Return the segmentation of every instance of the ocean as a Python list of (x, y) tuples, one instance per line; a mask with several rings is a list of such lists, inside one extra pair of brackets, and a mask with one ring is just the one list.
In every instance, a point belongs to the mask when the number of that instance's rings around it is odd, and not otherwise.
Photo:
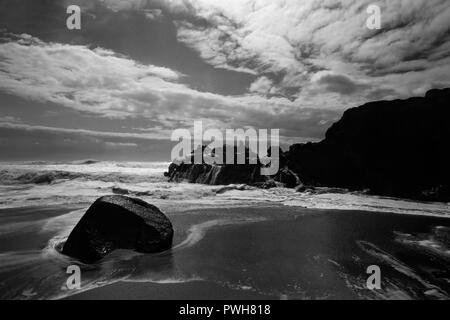
[[(264, 190), (242, 185), (212, 186), (184, 183), (169, 183), (163, 174), (170, 163), (109, 162), (89, 160), (68, 163), (46, 162), (0, 163), (0, 299), (127, 298), (161, 299), (230, 298), (311, 299), (448, 299), (450, 294), (450, 206), (445, 203), (429, 203), (374, 196), (340, 189), (319, 188), (315, 193), (299, 193), (292, 189), (279, 188)], [(71, 231), (88, 207), (99, 197), (113, 193), (137, 197), (159, 207), (173, 223), (175, 236), (172, 250), (158, 254), (142, 254), (125, 250), (117, 250), (96, 264), (86, 265), (60, 254), (60, 249)], [(371, 264), (381, 268), (382, 287), (376, 291), (366, 288), (367, 268)], [(66, 285), (67, 267), (74, 264), (81, 267), (81, 289), (69, 290)]]

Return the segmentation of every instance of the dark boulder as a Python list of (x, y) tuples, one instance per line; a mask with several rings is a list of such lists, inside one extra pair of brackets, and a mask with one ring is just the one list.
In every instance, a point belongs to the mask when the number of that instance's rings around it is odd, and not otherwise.
[(72, 231), (63, 248), (62, 253), (88, 263), (96, 262), (115, 249), (128, 249), (146, 253), (160, 252), (172, 248), (173, 229), (170, 221), (158, 208), (139, 199), (116, 195), (102, 197), (95, 201), (87, 211)]

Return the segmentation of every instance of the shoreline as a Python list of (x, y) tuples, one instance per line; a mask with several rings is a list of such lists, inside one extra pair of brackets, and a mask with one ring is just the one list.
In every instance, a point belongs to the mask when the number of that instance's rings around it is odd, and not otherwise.
[[(262, 206), (194, 209), (168, 213), (176, 231), (173, 249), (165, 255), (135, 255), (128, 251), (112, 253), (92, 269), (82, 274), (86, 291), (69, 293), (60, 287), (67, 279), (65, 262), (58, 262), (42, 255), (42, 247), (59, 231), (41, 232), (37, 229), (8, 236), (7, 244), (15, 243), (15, 253), (5, 246), (0, 254), (12, 255), (10, 264), (22, 273), (3, 270), (1, 276), (5, 283), (0, 296), (21, 299), (31, 289), (37, 299), (46, 297), (56, 299), (178, 299), (182, 300), (213, 299), (381, 299), (400, 291), (406, 297), (422, 299), (433, 287), (440, 288), (432, 298), (450, 295), (448, 268), (450, 264), (445, 253), (450, 246), (450, 219), (442, 217), (366, 211), (309, 209), (266, 203)], [(380, 265), (390, 285), (378, 296), (360, 288), (366, 267), (373, 264)], [(34, 255), (29, 263), (21, 265), (21, 252)], [(43, 206), (41, 212), (49, 211), (51, 221), (56, 213)], [(40, 279), (47, 279), (45, 288), (40, 287)], [(22, 211), (32, 215), (33, 209), (27, 208)], [(65, 221), (64, 210), (62, 216), (56, 220)], [(21, 209), (16, 209), (17, 215), (21, 217)]]
[[(201, 241), (179, 253), (174, 254), (173, 269), (182, 268), (184, 273), (177, 281), (170, 275), (161, 280), (151, 280), (145, 274), (139, 279), (122, 280), (64, 298), (69, 300), (98, 299), (204, 300), (257, 299), (275, 300), (285, 299), (383, 299), (387, 297), (402, 298), (426, 298), (431, 288), (439, 288), (430, 298), (448, 297), (450, 287), (446, 283), (446, 267), (438, 273), (436, 267), (448, 265), (445, 256), (431, 245), (427, 247), (420, 245), (426, 238), (419, 238), (421, 234), (430, 234), (429, 239), (437, 238), (442, 227), (450, 230), (450, 221), (444, 218), (403, 216), (390, 213), (322, 211), (306, 212), (295, 210), (297, 214), (277, 218), (279, 212), (265, 212), (274, 218), (254, 223), (222, 226), (209, 229)], [(386, 290), (376, 293), (361, 288), (359, 283), (365, 283), (365, 268), (372, 264), (380, 265), (385, 275), (389, 278)], [(414, 264), (418, 257), (432, 257), (432, 261), (427, 261), (418, 266)], [(205, 280), (188, 280), (189, 276), (197, 275)], [(427, 275), (424, 270), (435, 270)], [(251, 280), (245, 280), (247, 272)]]
[(234, 289), (204, 280), (200, 280), (181, 283), (168, 283), (138, 282), (130, 282), (125, 280), (103, 286), (72, 295), (61, 299), (62, 300), (90, 300), (94, 299), (109, 300), (210, 300), (277, 300), (276, 296), (265, 295), (247, 290)]

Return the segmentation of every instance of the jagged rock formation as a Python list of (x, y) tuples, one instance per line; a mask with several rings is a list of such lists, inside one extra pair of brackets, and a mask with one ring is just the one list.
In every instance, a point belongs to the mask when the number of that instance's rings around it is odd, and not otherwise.
[[(284, 186), (290, 188), (296, 187), (301, 182), (296, 174), (286, 167), (287, 160), (285, 155), (280, 149), (280, 169), (276, 175), (268, 177), (261, 175), (261, 163), (256, 160), (257, 164), (245, 164), (241, 165), (237, 164), (227, 165), (190, 164), (184, 163), (178, 164), (172, 163), (165, 174), (171, 182), (184, 182), (204, 184), (215, 185), (244, 184), (250, 185), (263, 188), (271, 188), (279, 186)], [(248, 149), (246, 149), (246, 161), (248, 162)], [(191, 162), (194, 162), (192, 157)]]
[(299, 191), (309, 189), (315, 186), (346, 188), (352, 190), (368, 190), (374, 194), (433, 201), (450, 201), (450, 153), (448, 149), (450, 145), (450, 89), (428, 91), (427, 96), (400, 100), (371, 102), (359, 107), (347, 110), (341, 119), (328, 130), (325, 139), (318, 143), (295, 144), (290, 147), (288, 152), (280, 154), (280, 171), (275, 177), (262, 177), (258, 174), (260, 165), (231, 165), (217, 166), (180, 164), (179, 166), (172, 164), (169, 169), (168, 176), (171, 181), (185, 181), (210, 184), (237, 184), (244, 183), (263, 187), (276, 186), (271, 182), (279, 182), (288, 187), (302, 186)]
[(196, 164), (185, 164), (183, 163), (179, 165), (171, 164), (167, 175), (170, 181), (174, 181), (178, 182), (185, 181), (191, 183), (197, 183), (215, 185), (242, 184), (252, 184), (258, 182), (264, 182), (264, 178), (260, 174), (260, 167), (257, 165), (218, 165)]

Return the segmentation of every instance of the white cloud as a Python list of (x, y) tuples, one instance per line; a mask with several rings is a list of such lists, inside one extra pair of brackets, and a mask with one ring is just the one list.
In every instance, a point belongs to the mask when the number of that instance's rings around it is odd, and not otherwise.
[(15, 117), (9, 116), (0, 116), (0, 123), (4, 122), (11, 123), (20, 123), (21, 121), (21, 120)]
[(251, 84), (250, 89), (251, 92), (261, 93), (266, 95), (270, 93), (272, 88), (273, 88), (273, 81), (266, 77), (261, 77), (259, 78)]
[(0, 119), (0, 128), (5, 129), (17, 130), (29, 132), (44, 133), (62, 134), (66, 134), (99, 138), (131, 139), (142, 140), (167, 140), (167, 136), (170, 136), (170, 132), (157, 131), (145, 133), (135, 133), (115, 132), (97, 131), (81, 129), (70, 129), (66, 128), (52, 127), (19, 123), (4, 122), (4, 121)]
[(115, 11), (126, 10), (139, 10), (145, 8), (146, 4), (147, 4), (147, 0), (100, 0), (100, 2), (102, 2), (106, 4), (110, 9)]
[(148, 9), (146, 10), (144, 10), (144, 11), (146, 18), (150, 19), (151, 20), (160, 20), (164, 17), (163, 16), (162, 10), (158, 9), (152, 9), (154, 10)]
[[(450, 54), (450, 7), (447, 0), (401, 0), (397, 1), (381, 0), (376, 2), (382, 9), (382, 32), (375, 32), (366, 28), (367, 6), (373, 4), (373, 0), (350, 0), (346, 1), (328, 0), (285, 0), (281, 1), (265, 0), (174, 0), (163, 2), (169, 10), (184, 11), (184, 16), (192, 16), (191, 22), (178, 22), (178, 39), (198, 51), (205, 61), (217, 67), (254, 72), (259, 75), (270, 73), (281, 75), (277, 90), (281, 93), (285, 88), (298, 89), (294, 94), (284, 90), (285, 95), (301, 98), (300, 90), (310, 83), (311, 77), (319, 70), (327, 70), (351, 78), (356, 78), (375, 87), (383, 85), (398, 89), (397, 96), (411, 95), (424, 85), (433, 86), (436, 81), (450, 86), (450, 67), (447, 59)], [(398, 84), (396, 74), (401, 73), (408, 79), (408, 72), (422, 74), (422, 84), (407, 80), (405, 85)], [(443, 67), (448, 74), (446, 78), (427, 71), (423, 71)], [(200, 17), (202, 24), (196, 24)]]
[(339, 93), (343, 95), (347, 95), (352, 94), (358, 91), (364, 90), (371, 87), (369, 85), (353, 80), (349, 76), (329, 71), (321, 71), (314, 74), (311, 78), (311, 82), (320, 86), (323, 86), (327, 91)]
[[(120, 139), (168, 139), (172, 129), (183, 127), (190, 128), (195, 120), (203, 120), (206, 126), (224, 128), (280, 128), (285, 141), (293, 142), (320, 138), (331, 122), (337, 120), (344, 109), (360, 105), (370, 100), (401, 98), (413, 95), (422, 95), (431, 88), (450, 86), (450, 6), (448, 0), (380, 0), (376, 2), (382, 8), (382, 31), (366, 29), (366, 8), (373, 0), (99, 0), (113, 11), (139, 10), (149, 19), (155, 20), (172, 18), (177, 30), (178, 40), (195, 50), (205, 62), (216, 67), (255, 75), (255, 80), (248, 88), (248, 94), (240, 96), (226, 96), (192, 89), (185, 82), (188, 77), (168, 68), (141, 64), (129, 58), (101, 48), (45, 42), (30, 35), (4, 35), (0, 44), (0, 91), (37, 101), (49, 102), (93, 116), (115, 118), (139, 118), (150, 119), (153, 127), (134, 133), (100, 132), (78, 129), (69, 129), (27, 125), (15, 118), (4, 116), (0, 118), (0, 128), (41, 133), (48, 132), (82, 135), (94, 138), (121, 140), (117, 143), (135, 143)], [(94, 6), (92, 1), (83, 0), (83, 10), (89, 12)]]
[[(380, 0), (375, 3), (381, 7), (382, 19), (382, 31), (370, 30), (366, 27), (367, 14), (366, 8), (375, 2), (371, 0), (226, 0), (102, 0), (111, 8), (142, 10), (157, 7), (170, 12), (177, 27), (178, 39), (198, 52), (204, 61), (216, 67), (254, 74), (268, 79), (273, 82), (271, 90), (292, 100), (309, 100), (305, 93), (317, 92), (313, 78), (319, 71), (328, 71), (364, 85), (358, 88), (365, 92), (352, 91), (356, 96), (351, 106), (359, 102), (362, 95), (365, 101), (375, 98), (407, 97), (420, 92), (421, 88), (450, 86), (450, 7), (447, 0)], [(403, 82), (397, 81), (400, 73)], [(328, 86), (332, 90), (337, 88)], [(389, 93), (383, 96), (382, 92)]]
[(110, 148), (114, 149), (129, 148), (137, 148), (138, 146), (138, 144), (134, 143), (128, 143), (110, 142), (106, 142), (105, 145)]
[[(316, 138), (324, 133), (310, 126), (310, 122), (316, 123), (324, 118), (335, 117), (338, 112), (327, 109), (336, 109), (337, 100), (334, 96), (323, 94), (317, 98), (311, 97), (293, 102), (281, 97), (266, 98), (258, 95), (226, 96), (194, 90), (182, 83), (183, 76), (172, 70), (149, 65), (144, 65), (104, 49), (45, 42), (22, 34), (18, 39), (0, 44), (0, 90), (37, 101), (47, 101), (93, 115), (112, 118), (143, 117), (161, 124), (157, 127), (168, 137), (171, 129), (182, 127), (191, 127), (194, 120), (203, 120), (210, 126), (225, 128), (236, 128), (252, 126), (258, 128), (281, 128), (288, 137)], [(253, 85), (254, 90), (258, 85), (260, 90), (269, 84), (268, 79), (264, 79)]]

